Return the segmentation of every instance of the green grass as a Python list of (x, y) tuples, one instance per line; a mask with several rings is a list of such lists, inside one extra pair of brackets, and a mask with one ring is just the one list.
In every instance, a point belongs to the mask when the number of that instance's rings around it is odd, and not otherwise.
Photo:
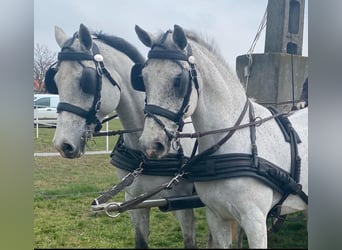
[[(77, 159), (65, 159), (59, 156), (49, 157), (35, 157), (34, 162), (34, 244), (35, 248), (134, 248), (134, 231), (127, 211), (114, 219), (102, 214), (93, 215), (89, 206), (93, 199), (99, 196), (100, 192), (106, 190), (119, 181), (114, 167), (109, 163), (110, 159), (108, 154), (101, 155), (85, 155)], [(149, 242), (150, 248), (183, 248), (182, 238), (180, 228), (178, 223), (171, 213), (160, 212), (157, 208), (153, 208), (151, 213)], [(307, 238), (306, 219), (302, 212), (288, 216), (284, 224), (278, 232), (269, 234), (269, 248), (300, 248), (304, 249), (308, 247)], [(56, 152), (51, 142), (54, 132), (54, 128), (40, 128), (39, 133), (39, 138), (35, 138), (35, 152)], [(205, 248), (208, 230), (205, 218), (205, 208), (196, 208), (195, 212), (196, 216), (196, 235), (199, 248)], [(105, 137), (96, 137), (97, 150), (104, 150), (105, 144)], [(116, 129), (120, 127), (120, 123), (116, 119), (111, 125), (110, 129)], [(115, 197), (115, 201), (124, 201), (124, 196), (122, 191)], [(111, 137), (110, 147), (112, 149), (118, 137)], [(244, 247), (248, 246), (245, 237)]]

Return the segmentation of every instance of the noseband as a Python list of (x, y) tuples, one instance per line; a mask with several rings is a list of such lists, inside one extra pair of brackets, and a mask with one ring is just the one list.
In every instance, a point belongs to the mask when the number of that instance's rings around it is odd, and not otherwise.
[[(183, 116), (187, 111), (189, 107), (189, 103), (192, 90), (191, 84), (193, 82), (197, 92), (198, 97), (199, 95), (198, 89), (199, 88), (197, 76), (197, 72), (195, 68), (195, 60), (192, 54), (190, 44), (187, 45), (187, 55), (180, 51), (175, 50), (171, 50), (167, 48), (161, 44), (157, 43), (151, 49), (148, 54), (148, 59), (166, 59), (175, 61), (180, 67), (184, 70), (182, 66), (178, 61), (184, 61), (188, 62), (190, 66), (189, 75), (190, 75), (188, 84), (191, 85), (187, 88), (187, 92), (184, 97), (181, 107), (177, 113), (171, 111), (159, 106), (150, 104), (146, 104), (144, 110), (146, 114), (146, 117), (150, 117), (154, 119), (157, 124), (162, 127), (170, 141), (174, 138), (173, 134), (169, 131), (166, 128), (162, 121), (156, 117), (156, 115), (164, 117), (176, 123), (178, 127), (178, 131), (182, 131), (184, 125)], [(155, 46), (162, 49), (154, 50)]]
[(103, 57), (100, 53), (99, 49), (95, 43), (93, 43), (92, 51), (90, 53), (82, 52), (78, 52), (70, 47), (74, 40), (78, 36), (76, 32), (70, 43), (70, 41), (63, 47), (61, 52), (58, 55), (58, 61), (77, 61), (84, 69), (88, 69), (80, 62), (85, 60), (89, 61), (93, 61), (95, 64), (95, 69), (89, 68), (96, 72), (96, 84), (94, 93), (94, 99), (92, 105), (89, 110), (84, 110), (84, 109), (69, 103), (64, 102), (60, 102), (57, 107), (57, 113), (65, 111), (78, 115), (86, 120), (86, 125), (88, 126), (95, 123), (95, 132), (97, 132), (101, 129), (102, 125), (96, 115), (100, 108), (101, 103), (102, 75), (105, 74), (105, 75), (111, 83), (114, 86), (118, 87), (119, 91), (121, 91), (119, 84), (113, 79), (109, 72), (105, 67), (103, 61)]

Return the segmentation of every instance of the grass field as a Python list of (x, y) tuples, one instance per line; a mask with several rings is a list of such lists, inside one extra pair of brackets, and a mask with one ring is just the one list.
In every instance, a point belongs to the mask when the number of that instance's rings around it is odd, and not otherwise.
[[(104, 215), (93, 215), (90, 208), (91, 201), (98, 196), (100, 192), (106, 190), (119, 181), (116, 175), (115, 168), (110, 163), (109, 155), (101, 155), (85, 155), (77, 159), (65, 159), (59, 156), (47, 157), (35, 157), (34, 162), (34, 220), (35, 248), (134, 248), (134, 235), (128, 212), (124, 213), (114, 219)], [(157, 208), (153, 208), (150, 221), (150, 235), (149, 242), (150, 248), (183, 248), (182, 237), (178, 223), (171, 213), (160, 212)], [(278, 232), (269, 234), (269, 248), (281, 248), (285, 249), (298, 248), (304, 249), (308, 248), (307, 237), (306, 219), (303, 213), (297, 213), (287, 217), (285, 223)], [(35, 152), (56, 152), (51, 143), (54, 132), (54, 128), (41, 128), (39, 132), (39, 138), (35, 138)], [(205, 208), (196, 208), (196, 235), (199, 248), (205, 248), (208, 231), (205, 219)], [(96, 138), (97, 150), (104, 150), (105, 144), (105, 137)], [(120, 127), (119, 120), (114, 120), (110, 125), (110, 129), (116, 129)], [(110, 147), (113, 148), (117, 138), (113, 136), (110, 140)], [(123, 201), (123, 192), (115, 197), (115, 201)], [(244, 247), (249, 246), (244, 238)]]

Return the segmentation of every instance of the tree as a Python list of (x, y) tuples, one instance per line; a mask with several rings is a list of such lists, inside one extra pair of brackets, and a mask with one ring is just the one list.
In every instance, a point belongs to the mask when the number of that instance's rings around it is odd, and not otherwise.
[(48, 49), (47, 46), (37, 43), (34, 49), (34, 81), (38, 86), (38, 92), (45, 92), (45, 87), (44, 80), (45, 74), (48, 69), (56, 60), (56, 52), (53, 52)]

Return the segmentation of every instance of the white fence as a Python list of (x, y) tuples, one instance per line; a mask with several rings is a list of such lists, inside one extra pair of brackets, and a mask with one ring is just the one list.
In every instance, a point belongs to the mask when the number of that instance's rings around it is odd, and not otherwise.
[[(38, 109), (36, 109), (34, 113), (34, 122), (36, 133), (36, 138), (39, 138), (39, 127), (50, 127), (55, 128), (56, 126), (56, 122), (53, 122), (41, 120), (38, 119)], [(109, 150), (109, 136), (106, 136), (106, 147), (105, 151), (102, 150), (86, 152), (85, 154), (102, 154), (112, 152), (110, 151)], [(35, 156), (43, 156), (56, 155), (54, 154), (59, 155), (59, 153), (34, 153)], [(105, 126), (105, 130), (100, 131), (102, 132), (108, 132), (109, 130), (109, 122), (107, 121)], [(108, 117), (107, 115), (106, 119)]]

